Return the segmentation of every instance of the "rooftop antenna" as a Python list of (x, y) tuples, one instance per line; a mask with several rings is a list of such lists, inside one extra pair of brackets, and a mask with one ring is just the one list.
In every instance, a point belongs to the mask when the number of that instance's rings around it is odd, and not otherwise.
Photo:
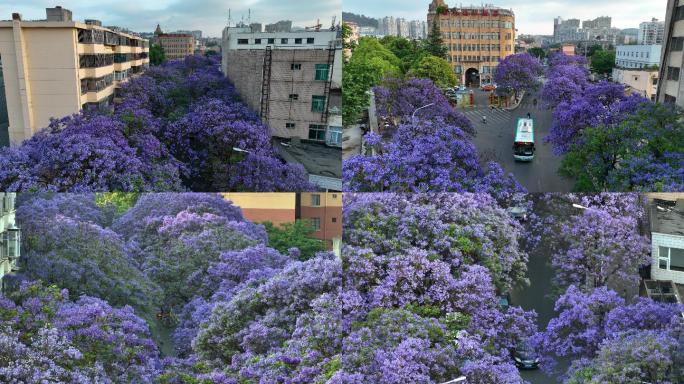
[(248, 8), (248, 15), (247, 24), (251, 24), (251, 8)]
[(231, 15), (231, 11), (229, 7), (228, 12), (228, 27), (231, 27), (232, 19)]

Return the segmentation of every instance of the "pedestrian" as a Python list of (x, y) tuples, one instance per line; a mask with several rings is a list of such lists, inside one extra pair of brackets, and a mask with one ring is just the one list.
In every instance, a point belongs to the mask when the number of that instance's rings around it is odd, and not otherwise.
[(483, 116), (482, 119), (483, 124), (486, 124), (487, 122), (487, 117), (485, 116)]
[(531, 115), (529, 111), (527, 114), (527, 119), (531, 119)]
[(537, 99), (535, 97), (533, 100), (533, 104), (536, 108), (537, 103)]

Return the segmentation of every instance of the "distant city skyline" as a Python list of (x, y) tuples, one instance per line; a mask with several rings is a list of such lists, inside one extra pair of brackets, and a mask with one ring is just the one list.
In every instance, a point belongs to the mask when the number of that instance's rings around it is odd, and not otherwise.
[[(633, 28), (638, 28), (641, 22), (650, 21), (653, 17), (663, 21), (665, 16), (667, 0), (652, 0), (641, 2), (627, 2), (623, 0), (557, 0), (553, 1), (539, 0), (503, 0), (487, 2), (502, 8), (512, 8), (516, 16), (516, 26), (519, 34), (553, 35), (553, 18), (560, 16), (564, 19), (576, 18), (582, 20), (592, 19), (602, 16), (612, 16), (612, 26), (620, 29)], [(377, 19), (387, 16), (399, 17), (409, 20), (415, 19), (422, 20), (426, 19), (428, 6), (432, 0), (375, 0), (371, 2), (366, 0), (344, 0), (344, 11), (363, 15)], [(457, 2), (447, 0), (446, 2), (451, 8), (460, 5), (467, 6), (472, 4), (467, 2)], [(481, 4), (472, 3), (477, 7)]]
[(342, 0), (327, 0), (320, 2), (312, 2), (301, 0), (149, 0), (142, 1), (115, 0), (0, 0), (0, 20), (8, 20), (14, 12), (20, 13), (25, 20), (45, 19), (45, 8), (59, 5), (72, 11), (74, 20), (95, 19), (101, 20), (104, 25), (112, 25), (127, 28), (136, 32), (152, 32), (158, 23), (164, 31), (189, 30), (202, 30), (204, 37), (220, 37), (223, 29), (227, 25), (229, 8), (231, 11), (233, 24), (247, 18), (251, 8), (251, 21), (264, 25), (283, 20), (292, 20), (294, 26), (313, 26), (319, 18), (324, 28), (329, 27), (333, 16), (337, 15), (337, 21), (341, 20)]

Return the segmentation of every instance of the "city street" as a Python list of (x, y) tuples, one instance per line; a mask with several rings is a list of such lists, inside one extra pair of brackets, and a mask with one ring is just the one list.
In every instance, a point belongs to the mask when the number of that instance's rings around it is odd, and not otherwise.
[[(540, 108), (540, 101), (535, 108), (532, 101), (535, 96), (525, 96), (520, 106), (512, 112), (496, 108), (490, 109), (488, 103), (488, 93), (475, 89), (475, 107), (457, 110), (467, 116), (472, 122), (476, 130), (477, 134), (473, 141), (484, 159), (498, 161), (507, 172), (513, 173), (518, 182), (530, 192), (568, 192), (572, 190), (573, 182), (558, 175), (557, 171), (562, 158), (553, 154), (551, 145), (543, 142), (544, 137), (548, 135), (552, 121), (552, 112)], [(531, 163), (517, 162), (513, 159), (512, 147), (515, 136), (517, 118), (525, 117), (528, 111), (535, 122), (535, 143), (536, 147), (535, 158)], [(487, 124), (482, 123), (482, 116), (487, 116)]]

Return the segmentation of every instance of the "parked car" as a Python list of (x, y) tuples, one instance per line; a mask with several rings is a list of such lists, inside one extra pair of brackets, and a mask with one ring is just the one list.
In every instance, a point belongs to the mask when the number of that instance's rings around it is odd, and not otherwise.
[(494, 84), (484, 84), (486, 85), (482, 85), (481, 88), (484, 91), (492, 91), (496, 90), (497, 86)]
[(512, 356), (516, 366), (520, 369), (539, 369), (540, 355), (526, 342), (521, 342), (516, 346), (512, 352)]
[(503, 294), (505, 295), (501, 295), (497, 296), (499, 306), (504, 312), (507, 311), (510, 306), (510, 296), (507, 294)]
[(517, 206), (513, 206), (515, 207), (511, 207), (507, 208), (507, 211), (511, 217), (521, 222), (523, 222), (527, 220), (527, 211), (525, 207)]
[(468, 88), (464, 85), (461, 85), (455, 88), (459, 91), (466, 91), (467, 89)]

